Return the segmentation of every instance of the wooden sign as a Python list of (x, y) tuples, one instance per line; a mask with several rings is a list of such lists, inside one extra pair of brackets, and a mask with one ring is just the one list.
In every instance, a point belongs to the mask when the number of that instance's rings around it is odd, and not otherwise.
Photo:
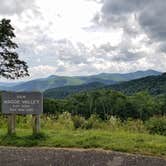
[(43, 111), (43, 98), (41, 93), (39, 92), (2, 92), (2, 113), (5, 114), (29, 114), (38, 115), (42, 113)]
[(32, 114), (32, 121), (33, 133), (36, 134), (40, 132), (40, 115), (43, 111), (43, 97), (42, 93), (38, 92), (2, 92), (2, 96), (1, 94), (2, 100), (2, 113), (8, 115), (8, 132), (9, 134), (13, 134), (15, 133), (16, 119), (16, 115), (21, 115)]

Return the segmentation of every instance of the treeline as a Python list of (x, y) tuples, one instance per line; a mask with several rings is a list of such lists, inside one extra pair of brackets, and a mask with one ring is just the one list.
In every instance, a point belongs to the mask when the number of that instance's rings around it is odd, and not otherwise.
[(162, 116), (166, 115), (166, 95), (161, 96), (159, 97), (155, 97), (150, 95), (146, 92), (140, 92), (135, 94), (131, 96), (128, 96), (116, 91), (101, 89), (103, 90), (97, 90), (86, 92), (78, 93), (64, 99), (44, 99), (44, 113), (47, 114), (52, 114), (56, 115), (60, 114), (64, 112), (68, 112), (72, 115), (79, 115), (87, 119), (92, 115), (95, 114), (100, 118), (104, 120), (106, 120), (113, 116), (120, 118), (121, 120), (125, 120), (129, 118), (137, 119), (146, 120), (153, 116)]
[(131, 95), (138, 92), (142, 91), (146, 91), (150, 94), (155, 96), (157, 95), (166, 94), (166, 73), (161, 74), (163, 75), (155, 76), (150, 76), (138, 79), (125, 82), (124, 82), (117, 84), (107, 86), (106, 88), (109, 88), (115, 90), (120, 91), (126, 94), (127, 95)]
[(140, 92), (133, 95), (128, 96), (120, 92), (116, 91), (101, 89), (99, 90), (95, 90), (78, 93), (66, 98), (62, 99), (56, 99), (44, 98), (43, 108), (44, 114), (56, 116), (65, 112), (69, 112), (72, 115), (78, 115), (87, 119), (91, 117), (91, 115), (95, 115), (99, 117), (99, 118), (103, 120), (107, 120), (111, 118), (113, 116), (121, 119), (122, 120), (126, 120), (129, 118), (135, 119), (139, 119), (144, 121), (154, 116), (162, 116), (166, 115), (166, 95), (158, 96), (154, 96), (150, 95), (146, 92)]

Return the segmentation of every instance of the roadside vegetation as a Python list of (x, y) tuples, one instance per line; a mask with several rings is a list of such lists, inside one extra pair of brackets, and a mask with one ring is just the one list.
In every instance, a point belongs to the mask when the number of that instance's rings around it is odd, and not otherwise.
[(17, 116), (16, 135), (7, 135), (7, 116), (0, 114), (0, 146), (29, 146), (27, 147), (36, 146), (59, 147), (84, 148), (100, 148), (113, 150), (117, 151), (153, 155), (165, 157), (166, 158), (166, 96), (152, 96), (145, 92), (140, 92), (131, 96), (127, 96), (119, 92), (108, 90), (95, 90), (91, 91), (79, 93), (63, 99), (44, 99), (44, 113), (41, 117), (41, 133), (37, 135), (32, 135), (31, 116)]
[[(97, 116), (93, 114), (89, 119), (79, 116), (71, 116), (71, 113), (65, 112), (57, 116), (51, 116), (41, 115), (41, 133), (37, 135), (32, 135), (31, 120), (31, 116), (17, 116), (17, 122), (16, 135), (7, 135), (7, 118), (1, 115), (0, 120), (0, 146), (7, 146), (30, 147), (34, 146), (59, 147), (82, 148), (99, 148), (132, 153), (136, 153), (150, 155), (160, 156), (166, 158), (166, 138), (161, 131), (160, 127), (155, 133), (150, 131), (154, 128), (158, 128), (158, 124), (156, 127), (156, 121), (158, 121), (158, 118), (153, 118), (149, 120), (144, 122), (141, 120), (135, 120), (129, 119), (125, 121), (121, 121), (119, 118), (111, 117), (106, 121), (104, 121)], [(164, 116), (162, 121), (166, 122), (166, 118)]]

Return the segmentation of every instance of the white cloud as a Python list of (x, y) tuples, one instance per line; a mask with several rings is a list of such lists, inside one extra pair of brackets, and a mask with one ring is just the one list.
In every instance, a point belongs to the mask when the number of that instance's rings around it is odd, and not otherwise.
[(48, 75), (49, 72), (49, 75), (55, 74), (56, 71), (56, 67), (51, 66), (47, 65), (38, 65), (40, 66), (35, 66), (30, 68), (29, 71), (30, 73), (32, 78), (36, 78), (49, 76)]
[(34, 3), (34, 0), (1, 0), (0, 3), (0, 14), (10, 16), (8, 15), (20, 14), (24, 12), (25, 11), (31, 9), (29, 10), (37, 11)]
[[(163, 71), (166, 70), (165, 61), (165, 53), (166, 48), (165, 39), (165, 26), (164, 17), (157, 18), (160, 8), (165, 12), (165, 5), (162, 5), (162, 0), (157, 1), (153, 0), (145, 3), (145, 0), (133, 0), (132, 2), (128, 0), (106, 0), (102, 1), (90, 0), (34, 0), (22, 0), (1, 0), (0, 13), (0, 19), (4, 17), (11, 19), (12, 24), (15, 28), (16, 40), (19, 44), (18, 52), (20, 53), (20, 58), (28, 62), (30, 68), (31, 78), (47, 76), (51, 74), (68, 75), (79, 75), (94, 74), (102, 72), (126, 72), (150, 68)], [(152, 8), (156, 4), (157, 7)], [(150, 17), (154, 15), (156, 17)]]

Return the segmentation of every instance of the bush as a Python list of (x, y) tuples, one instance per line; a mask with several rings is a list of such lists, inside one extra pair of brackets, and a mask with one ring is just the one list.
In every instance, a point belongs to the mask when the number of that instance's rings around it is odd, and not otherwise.
[(19, 128), (28, 128), (32, 126), (32, 116), (30, 115), (17, 115), (16, 118), (16, 126)]
[(135, 120), (130, 118), (128, 118), (127, 121), (126, 121), (122, 124), (124, 129), (132, 132), (136, 132), (143, 133), (147, 132), (147, 130), (142, 120), (136, 119)]
[(111, 116), (108, 121), (107, 123), (109, 127), (109, 128), (114, 129), (119, 128), (122, 124), (121, 120), (119, 120), (121, 119), (113, 116)]
[(146, 122), (145, 124), (149, 132), (149, 133), (153, 134), (157, 134), (164, 135), (166, 136), (166, 116), (164, 117), (155, 117), (151, 118), (147, 121)]
[(82, 128), (84, 127), (85, 123), (85, 118), (77, 115), (72, 117), (73, 124), (75, 129)]
[(55, 120), (56, 120), (55, 116), (49, 115), (50, 116), (46, 115), (41, 115), (41, 128), (53, 128), (55, 125)]
[(6, 128), (7, 126), (7, 116), (1, 114), (3, 113), (0, 113), (0, 114), (0, 128)]
[(103, 127), (101, 126), (102, 124), (101, 119), (96, 115), (91, 115), (91, 116), (85, 123), (84, 128), (87, 129), (97, 129)]
[(72, 119), (71, 114), (67, 112), (63, 112), (65, 113), (60, 114), (56, 122), (59, 123), (62, 128), (64, 127), (66, 129), (73, 129), (74, 127), (74, 125)]

